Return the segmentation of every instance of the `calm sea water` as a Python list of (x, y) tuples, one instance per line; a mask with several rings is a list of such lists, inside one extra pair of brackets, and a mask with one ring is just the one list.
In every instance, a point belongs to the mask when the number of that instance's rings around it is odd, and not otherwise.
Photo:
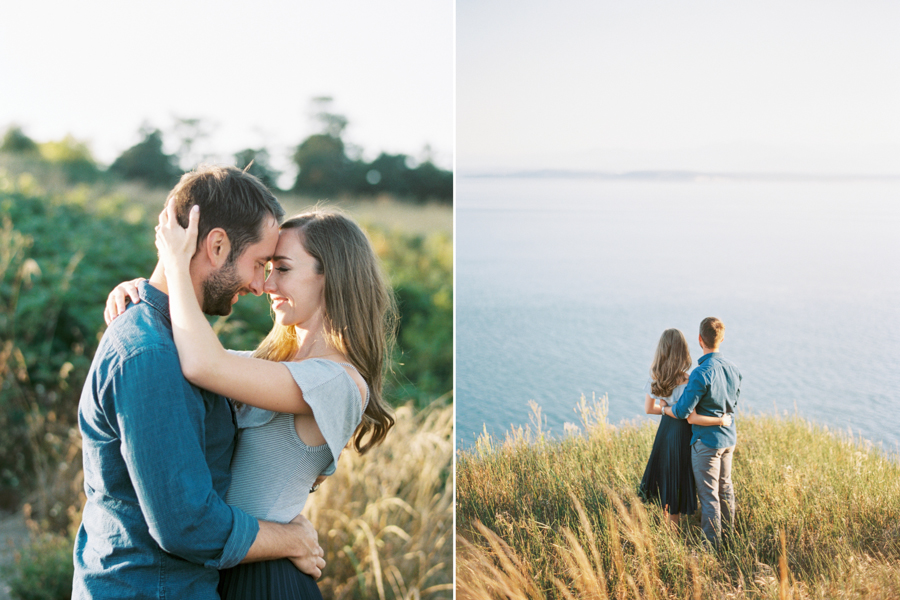
[(460, 178), (457, 183), (456, 232), (457, 440), (460, 447), (470, 446), (484, 427), (495, 435), (529, 422), (528, 400), (538, 401), (552, 433), (562, 435), (565, 422), (579, 423), (574, 408), (581, 395), (608, 395), (611, 423), (643, 416), (643, 389), (658, 338), (664, 329), (675, 326), (686, 334), (695, 363), (701, 352), (696, 340), (700, 320), (715, 315), (727, 324), (722, 353), (736, 362), (743, 372), (741, 409), (753, 412), (795, 413), (827, 426), (864, 436), (894, 452), (900, 445), (900, 183), (672, 183)]

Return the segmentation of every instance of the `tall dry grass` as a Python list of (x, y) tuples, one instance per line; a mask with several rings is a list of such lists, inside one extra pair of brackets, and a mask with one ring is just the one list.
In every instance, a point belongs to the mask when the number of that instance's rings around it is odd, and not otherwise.
[(698, 514), (671, 528), (658, 506), (642, 504), (635, 494), (656, 430), (655, 423), (607, 425), (604, 402), (582, 403), (584, 421), (578, 434), (552, 441), (536, 426), (510, 432), (503, 441), (483, 436), (474, 448), (457, 454), (457, 595), (458, 599), (529, 598), (665, 599), (674, 598), (900, 598), (900, 459), (848, 433), (835, 435), (796, 416), (739, 416), (734, 471), (738, 508), (735, 530), (718, 552), (704, 545)]
[(410, 405), (397, 409), (396, 424), (383, 444), (362, 457), (347, 449), (342, 456), (336, 473), (311, 496), (304, 512), (319, 531), (319, 542), (325, 550), (327, 565), (319, 584), (325, 598), (394, 599), (448, 599), (452, 597), (453, 533), (453, 489), (451, 477), (453, 410), (440, 398), (428, 409), (415, 413)]

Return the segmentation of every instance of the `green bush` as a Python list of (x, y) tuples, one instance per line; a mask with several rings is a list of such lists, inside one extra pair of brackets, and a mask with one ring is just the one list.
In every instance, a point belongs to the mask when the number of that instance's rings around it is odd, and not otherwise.
[(148, 273), (155, 260), (150, 227), (128, 222), (114, 215), (124, 213), (124, 198), (96, 197), (77, 189), (65, 196), (54, 197), (43, 193), (30, 178), (21, 175), (15, 183), (5, 176), (0, 177), (0, 311), (0, 487), (21, 498), (32, 496), (36, 518), (50, 529), (63, 530), (69, 523), (69, 507), (76, 503), (80, 491), (80, 446), (76, 410), (83, 383), (103, 329), (102, 298), (116, 283), (139, 273)]
[(420, 407), (426, 405), (437, 396), (450, 392), (452, 388), (453, 335), (452, 330), (452, 293), (453, 289), (452, 266), (452, 241), (447, 234), (436, 234), (426, 237), (370, 230), (374, 242), (389, 274), (396, 295), (401, 316), (394, 359), (395, 375), (388, 378), (388, 396), (402, 400), (413, 398)]
[(17, 556), (15, 564), (4, 569), (4, 576), (10, 588), (10, 596), (16, 600), (67, 600), (71, 599), (74, 570), (72, 555), (74, 543), (72, 537), (46, 534), (27, 547)]
[(70, 182), (83, 182), (88, 183), (97, 181), (101, 177), (101, 173), (89, 149), (85, 143), (77, 141), (71, 136), (67, 136), (61, 140), (43, 143), (39, 145), (41, 157), (47, 161), (60, 167)]
[(164, 152), (163, 147), (162, 132), (157, 129), (145, 129), (140, 132), (144, 137), (142, 141), (123, 152), (109, 167), (109, 172), (118, 176), (125, 180), (134, 180), (142, 182), (149, 187), (168, 188), (176, 183), (181, 175), (181, 171), (177, 163), (177, 158)]

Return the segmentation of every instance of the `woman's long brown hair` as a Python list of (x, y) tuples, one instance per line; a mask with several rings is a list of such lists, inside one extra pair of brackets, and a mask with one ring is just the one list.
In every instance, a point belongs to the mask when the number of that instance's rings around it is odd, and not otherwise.
[[(369, 399), (360, 425), (354, 435), (354, 447), (361, 455), (381, 442), (394, 423), (391, 409), (382, 396), (384, 373), (388, 366), (395, 337), (397, 315), (395, 299), (383, 273), (378, 259), (367, 236), (354, 221), (342, 213), (332, 210), (316, 209), (286, 220), (281, 227), (282, 235), (296, 234), (307, 252), (317, 261), (317, 272), (324, 275), (325, 325), (326, 340), (330, 346), (345, 355), (362, 376), (369, 388)], [(292, 360), (298, 344), (294, 327), (276, 324), (254, 353), (254, 357), (277, 361)]]
[(677, 329), (667, 329), (663, 333), (659, 341), (650, 370), (652, 382), (651, 387), (651, 392), (658, 397), (669, 397), (676, 386), (685, 382), (686, 373), (692, 364), (689, 348), (683, 333)]

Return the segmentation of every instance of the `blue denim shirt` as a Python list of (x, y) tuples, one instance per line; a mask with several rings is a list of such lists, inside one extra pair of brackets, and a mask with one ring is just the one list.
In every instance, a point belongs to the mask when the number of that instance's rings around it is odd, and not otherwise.
[(236, 432), (233, 411), (225, 398), (190, 385), (182, 374), (172, 334), (167, 295), (144, 282), (140, 286), (141, 301), (111, 323), (98, 348), (80, 398), (79, 422), (83, 440), (84, 482), (87, 497), (74, 551), (73, 598), (170, 598), (217, 599), (218, 570), (239, 564), (258, 535), (258, 520), (222, 501), (230, 483), (230, 467)]
[[(726, 413), (734, 413), (739, 399), (742, 377), (736, 365), (724, 358), (717, 352), (711, 352), (702, 356), (698, 361), (698, 365), (691, 373), (686, 387), (681, 397), (671, 409), (676, 418), (685, 419), (696, 408), (699, 415), (719, 417)], [(729, 427), (692, 425), (692, 433), (691, 446), (699, 439), (708, 447), (717, 449), (730, 447), (736, 445), (736, 422), (734, 419)]]

